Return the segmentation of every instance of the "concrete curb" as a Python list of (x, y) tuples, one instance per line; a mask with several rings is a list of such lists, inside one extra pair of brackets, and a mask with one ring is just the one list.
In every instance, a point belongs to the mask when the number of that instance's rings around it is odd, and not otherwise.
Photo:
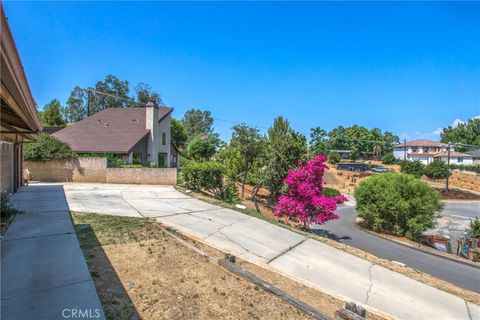
[(444, 255), (438, 252), (435, 252), (411, 245), (404, 242), (392, 239), (381, 235), (373, 231), (367, 229), (361, 226), (354, 221), (354, 224), (358, 229), (375, 236), (389, 241), (394, 243), (399, 244), (412, 249), (422, 252), (448, 260), (470, 266), (480, 269), (480, 263), (476, 263), (465, 259)]
[(480, 204), (480, 200), (468, 200), (452, 199), (445, 199), (441, 201), (447, 203), (476, 203)]

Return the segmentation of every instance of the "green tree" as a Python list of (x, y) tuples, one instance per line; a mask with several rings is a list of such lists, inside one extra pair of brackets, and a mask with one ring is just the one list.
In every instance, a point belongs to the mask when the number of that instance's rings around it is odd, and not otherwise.
[(184, 127), (182, 122), (173, 118), (171, 120), (171, 133), (173, 140), (178, 147), (182, 149), (186, 147), (188, 139), (188, 135)]
[(53, 136), (46, 133), (40, 133), (37, 138), (37, 141), (25, 145), (24, 150), (25, 160), (32, 161), (42, 162), (50, 160), (67, 159), (77, 158), (79, 156), (74, 152), (72, 151), (68, 143), (62, 141)]
[(328, 134), (328, 144), (330, 150), (351, 150), (351, 159), (355, 160), (362, 157), (369, 157), (373, 155), (377, 158), (391, 151), (392, 145), (399, 143), (399, 137), (388, 131), (382, 133), (380, 128), (374, 128), (370, 130), (362, 126), (356, 125), (349, 127), (339, 126), (331, 130)]
[(400, 143), (399, 137), (388, 131), (386, 131), (385, 133), (384, 131), (382, 138), (383, 142), (381, 152), (381, 154), (385, 155), (385, 154), (393, 152), (392, 151), (392, 146)]
[(328, 132), (320, 127), (316, 127), (311, 129), (310, 133), (309, 150), (309, 155), (312, 157), (319, 154), (328, 154), (329, 148), (328, 137)]
[(129, 90), (129, 82), (120, 80), (116, 75), (108, 74), (103, 81), (98, 81), (95, 85), (94, 89), (99, 92), (104, 93), (109, 95), (104, 95), (96, 93), (91, 93), (90, 110), (90, 115), (108, 108), (113, 107), (120, 108), (131, 107), (135, 105), (131, 100), (132, 99), (128, 96)]
[(137, 84), (134, 89), (136, 94), (136, 101), (140, 103), (145, 105), (150, 101), (155, 101), (158, 106), (164, 106), (164, 104), (160, 94), (157, 92), (152, 90), (152, 87), (148, 84), (141, 82)]
[(353, 125), (353, 126), (346, 128), (345, 133), (346, 131), (346, 136), (348, 140), (349, 148), (351, 151), (351, 157), (354, 161), (360, 157), (364, 157), (367, 152), (371, 152), (371, 148), (370, 150), (371, 143), (367, 141), (369, 137), (370, 132), (365, 127), (357, 125)]
[(213, 136), (207, 137), (203, 135), (199, 135), (192, 140), (188, 145), (187, 149), (187, 153), (188, 157), (198, 161), (207, 161), (216, 153), (218, 140)]
[(213, 123), (214, 121), (210, 111), (204, 111), (197, 109), (190, 109), (185, 113), (183, 119), (182, 117), (182, 122), (186, 130), (190, 140), (197, 136), (201, 134), (206, 135), (211, 135), (213, 132)]
[(298, 164), (298, 160), (302, 159), (307, 153), (307, 147), (306, 138), (292, 129), (288, 121), (284, 118), (280, 116), (274, 120), (274, 124), (268, 131), (268, 135), (267, 150), (265, 168), (265, 187), (270, 191), (270, 203), (276, 202), (284, 184), (284, 180), (288, 173), (288, 170), (295, 168)]
[(478, 238), (480, 238), (480, 219), (477, 217), (474, 218), (474, 219), (470, 221), (470, 229), (472, 232), (473, 233), (473, 237)]
[(71, 92), (66, 104), (66, 106), (63, 110), (63, 114), (64, 118), (67, 122), (76, 122), (85, 119), (87, 116), (87, 107), (88, 99), (86, 90), (83, 89), (76, 85)]
[(335, 150), (349, 150), (350, 146), (350, 144), (346, 136), (346, 131), (344, 127), (342, 126), (338, 126), (330, 131), (329, 134), (329, 139), (330, 149)]
[(382, 163), (385, 164), (393, 164), (395, 162), (395, 158), (392, 152), (388, 153), (386, 153), (382, 158)]
[(264, 139), (257, 128), (249, 126), (245, 124), (239, 124), (241, 125), (236, 125), (232, 128), (233, 132), (230, 144), (237, 149), (240, 154), (244, 169), (242, 180), (242, 186), (241, 197), (244, 198), (244, 194), (245, 186), (247, 178), (249, 171), (253, 166), (255, 162), (262, 152), (264, 145)]
[(355, 190), (355, 197), (359, 216), (364, 219), (366, 226), (376, 231), (387, 232), (391, 232), (397, 235), (404, 236), (412, 239), (416, 239), (426, 230), (432, 228), (436, 225), (436, 218), (438, 213), (444, 208), (439, 193), (430, 187), (424, 182), (410, 175), (390, 173), (385, 173), (372, 176), (361, 182)]
[[(449, 126), (443, 129), (443, 131), (441, 134), (441, 142), (446, 143), (460, 143), (472, 145), (480, 145), (480, 118), (473, 118), (464, 123), (460, 123), (455, 127)], [(460, 151), (466, 151), (469, 149), (461, 146), (456, 148)]]
[(233, 144), (229, 144), (224, 148), (219, 151), (216, 158), (219, 162), (223, 164), (225, 172), (225, 174), (229, 179), (236, 182), (245, 170), (245, 164), (239, 151)]
[(419, 160), (411, 161), (407, 160), (403, 160), (400, 162), (401, 172), (404, 173), (412, 175), (417, 178), (421, 178), (424, 173), (425, 165), (421, 162)]
[(62, 107), (59, 100), (55, 99), (54, 99), (45, 105), (43, 110), (40, 114), (40, 118), (43, 126), (61, 126), (65, 125), (65, 121), (61, 113), (62, 111)]
[(331, 152), (328, 156), (328, 163), (333, 164), (338, 164), (341, 160), (340, 154), (337, 152)]
[(427, 165), (424, 170), (424, 173), (428, 178), (433, 179), (443, 179), (448, 178), (446, 177), (450, 175), (450, 172), (446, 163), (439, 159), (436, 159)]

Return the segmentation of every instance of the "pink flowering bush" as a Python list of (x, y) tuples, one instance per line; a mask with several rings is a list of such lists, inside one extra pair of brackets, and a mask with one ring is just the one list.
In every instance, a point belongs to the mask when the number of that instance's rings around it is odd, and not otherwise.
[(298, 168), (290, 171), (284, 181), (288, 188), (288, 192), (280, 196), (274, 212), (276, 217), (287, 216), (292, 219), (302, 223), (305, 228), (309, 224), (322, 224), (330, 220), (340, 218), (333, 212), (337, 209), (337, 204), (345, 202), (347, 199), (342, 195), (331, 198), (323, 195), (323, 179), (324, 171), (329, 168), (325, 165), (326, 155), (318, 155), (305, 163), (299, 162)]

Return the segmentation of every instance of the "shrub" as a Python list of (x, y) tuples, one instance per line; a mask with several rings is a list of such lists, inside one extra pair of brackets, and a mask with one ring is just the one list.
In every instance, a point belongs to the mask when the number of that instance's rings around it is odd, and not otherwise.
[(475, 217), (475, 219), (470, 221), (470, 228), (472, 232), (474, 238), (480, 238), (480, 219), (477, 217)]
[(341, 193), (340, 191), (333, 188), (331, 188), (325, 187), (323, 190), (323, 195), (327, 197), (333, 198), (341, 195)]
[(11, 206), (10, 201), (10, 195), (6, 192), (2, 192), (0, 195), (0, 219), (2, 224), (6, 222), (14, 215), (19, 213), (23, 213), (23, 211), (17, 209)]
[(332, 152), (328, 157), (328, 163), (333, 164), (338, 164), (341, 160), (340, 154), (337, 152)]
[(359, 216), (363, 218), (366, 226), (376, 231), (386, 231), (413, 239), (417, 238), (426, 230), (436, 225), (436, 215), (443, 209), (443, 204), (440, 199), (440, 194), (429, 186), (428, 184), (407, 174), (384, 173), (372, 176), (361, 182), (355, 191), (355, 195)]
[(189, 144), (186, 151), (187, 155), (192, 159), (199, 161), (206, 161), (210, 159), (216, 152), (218, 142), (215, 136), (210, 136), (206, 137), (202, 135), (201, 136), (195, 137)]
[(46, 133), (40, 133), (38, 137), (36, 142), (26, 144), (24, 150), (25, 160), (31, 161), (44, 162), (50, 160), (70, 159), (79, 157), (76, 153), (72, 151), (68, 143), (62, 141), (53, 136)]
[(224, 181), (224, 169), (222, 165), (216, 162), (208, 161), (209, 162), (191, 163), (185, 166), (182, 171), (184, 181), (189, 188), (197, 191), (204, 190), (212, 193), (215, 197), (224, 201), (232, 203), (238, 200), (238, 196), (235, 184), (230, 180)]
[(155, 162), (151, 161), (150, 161), (148, 165), (150, 168), (158, 168), (158, 166)]
[(419, 178), (423, 175), (425, 166), (423, 163), (418, 160), (413, 161), (403, 160), (400, 163), (402, 173), (410, 174), (417, 178)]
[(448, 166), (444, 161), (437, 159), (427, 165), (424, 170), (424, 174), (429, 178), (432, 179), (444, 179), (451, 174), (448, 168)]
[(192, 163), (188, 164), (183, 168), (183, 172), (185, 180), (187, 186), (193, 190), (198, 191), (204, 189), (210, 191), (210, 190), (219, 188), (222, 184), (223, 178), (223, 167), (221, 164), (214, 162), (203, 162), (199, 163)]
[(290, 170), (288, 175), (284, 181), (288, 188), (287, 193), (280, 196), (278, 203), (275, 208), (275, 216), (279, 217), (283, 216), (287, 216), (291, 219), (301, 223), (305, 228), (308, 224), (317, 223), (321, 224), (333, 219), (339, 218), (334, 212), (336, 209), (336, 204), (346, 201), (346, 198), (340, 195), (333, 198), (328, 197), (323, 194), (323, 176), (324, 172), (327, 167), (325, 163), (326, 156), (319, 154), (304, 164), (300, 163), (297, 169)]
[(450, 168), (452, 169), (456, 169), (464, 171), (469, 171), (471, 172), (480, 173), (480, 165), (466, 165), (454, 164), (450, 164)]
[(228, 179), (224, 183), (221, 189), (221, 191), (219, 195), (219, 199), (231, 204), (237, 203), (240, 199), (238, 194), (238, 190), (235, 181)]
[(382, 158), (382, 163), (385, 164), (393, 164), (395, 162), (395, 158), (393, 154), (394, 153), (389, 153), (385, 154)]

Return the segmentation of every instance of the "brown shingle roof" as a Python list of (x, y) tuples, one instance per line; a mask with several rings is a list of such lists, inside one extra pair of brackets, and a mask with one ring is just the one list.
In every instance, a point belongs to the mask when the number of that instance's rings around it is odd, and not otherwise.
[[(450, 157), (473, 157), (473, 155), (471, 154), (454, 151), (451, 151), (450, 153)], [(434, 155), (434, 157), (448, 157), (448, 153), (446, 150), (445, 152), (441, 152)]]
[[(443, 143), (435, 141), (424, 139), (419, 139), (417, 140), (407, 141), (406, 144), (407, 147), (445, 147), (448, 145)], [(404, 145), (403, 143), (401, 144), (394, 145), (394, 147), (403, 147)]]
[[(150, 132), (146, 127), (146, 108), (128, 108), (124, 109), (118, 108), (108, 108), (89, 117), (81, 121), (75, 123), (53, 134), (56, 137), (70, 144), (72, 150), (81, 153), (129, 153), (134, 146)], [(170, 108), (159, 108), (158, 117), (159, 122), (174, 109)]]

